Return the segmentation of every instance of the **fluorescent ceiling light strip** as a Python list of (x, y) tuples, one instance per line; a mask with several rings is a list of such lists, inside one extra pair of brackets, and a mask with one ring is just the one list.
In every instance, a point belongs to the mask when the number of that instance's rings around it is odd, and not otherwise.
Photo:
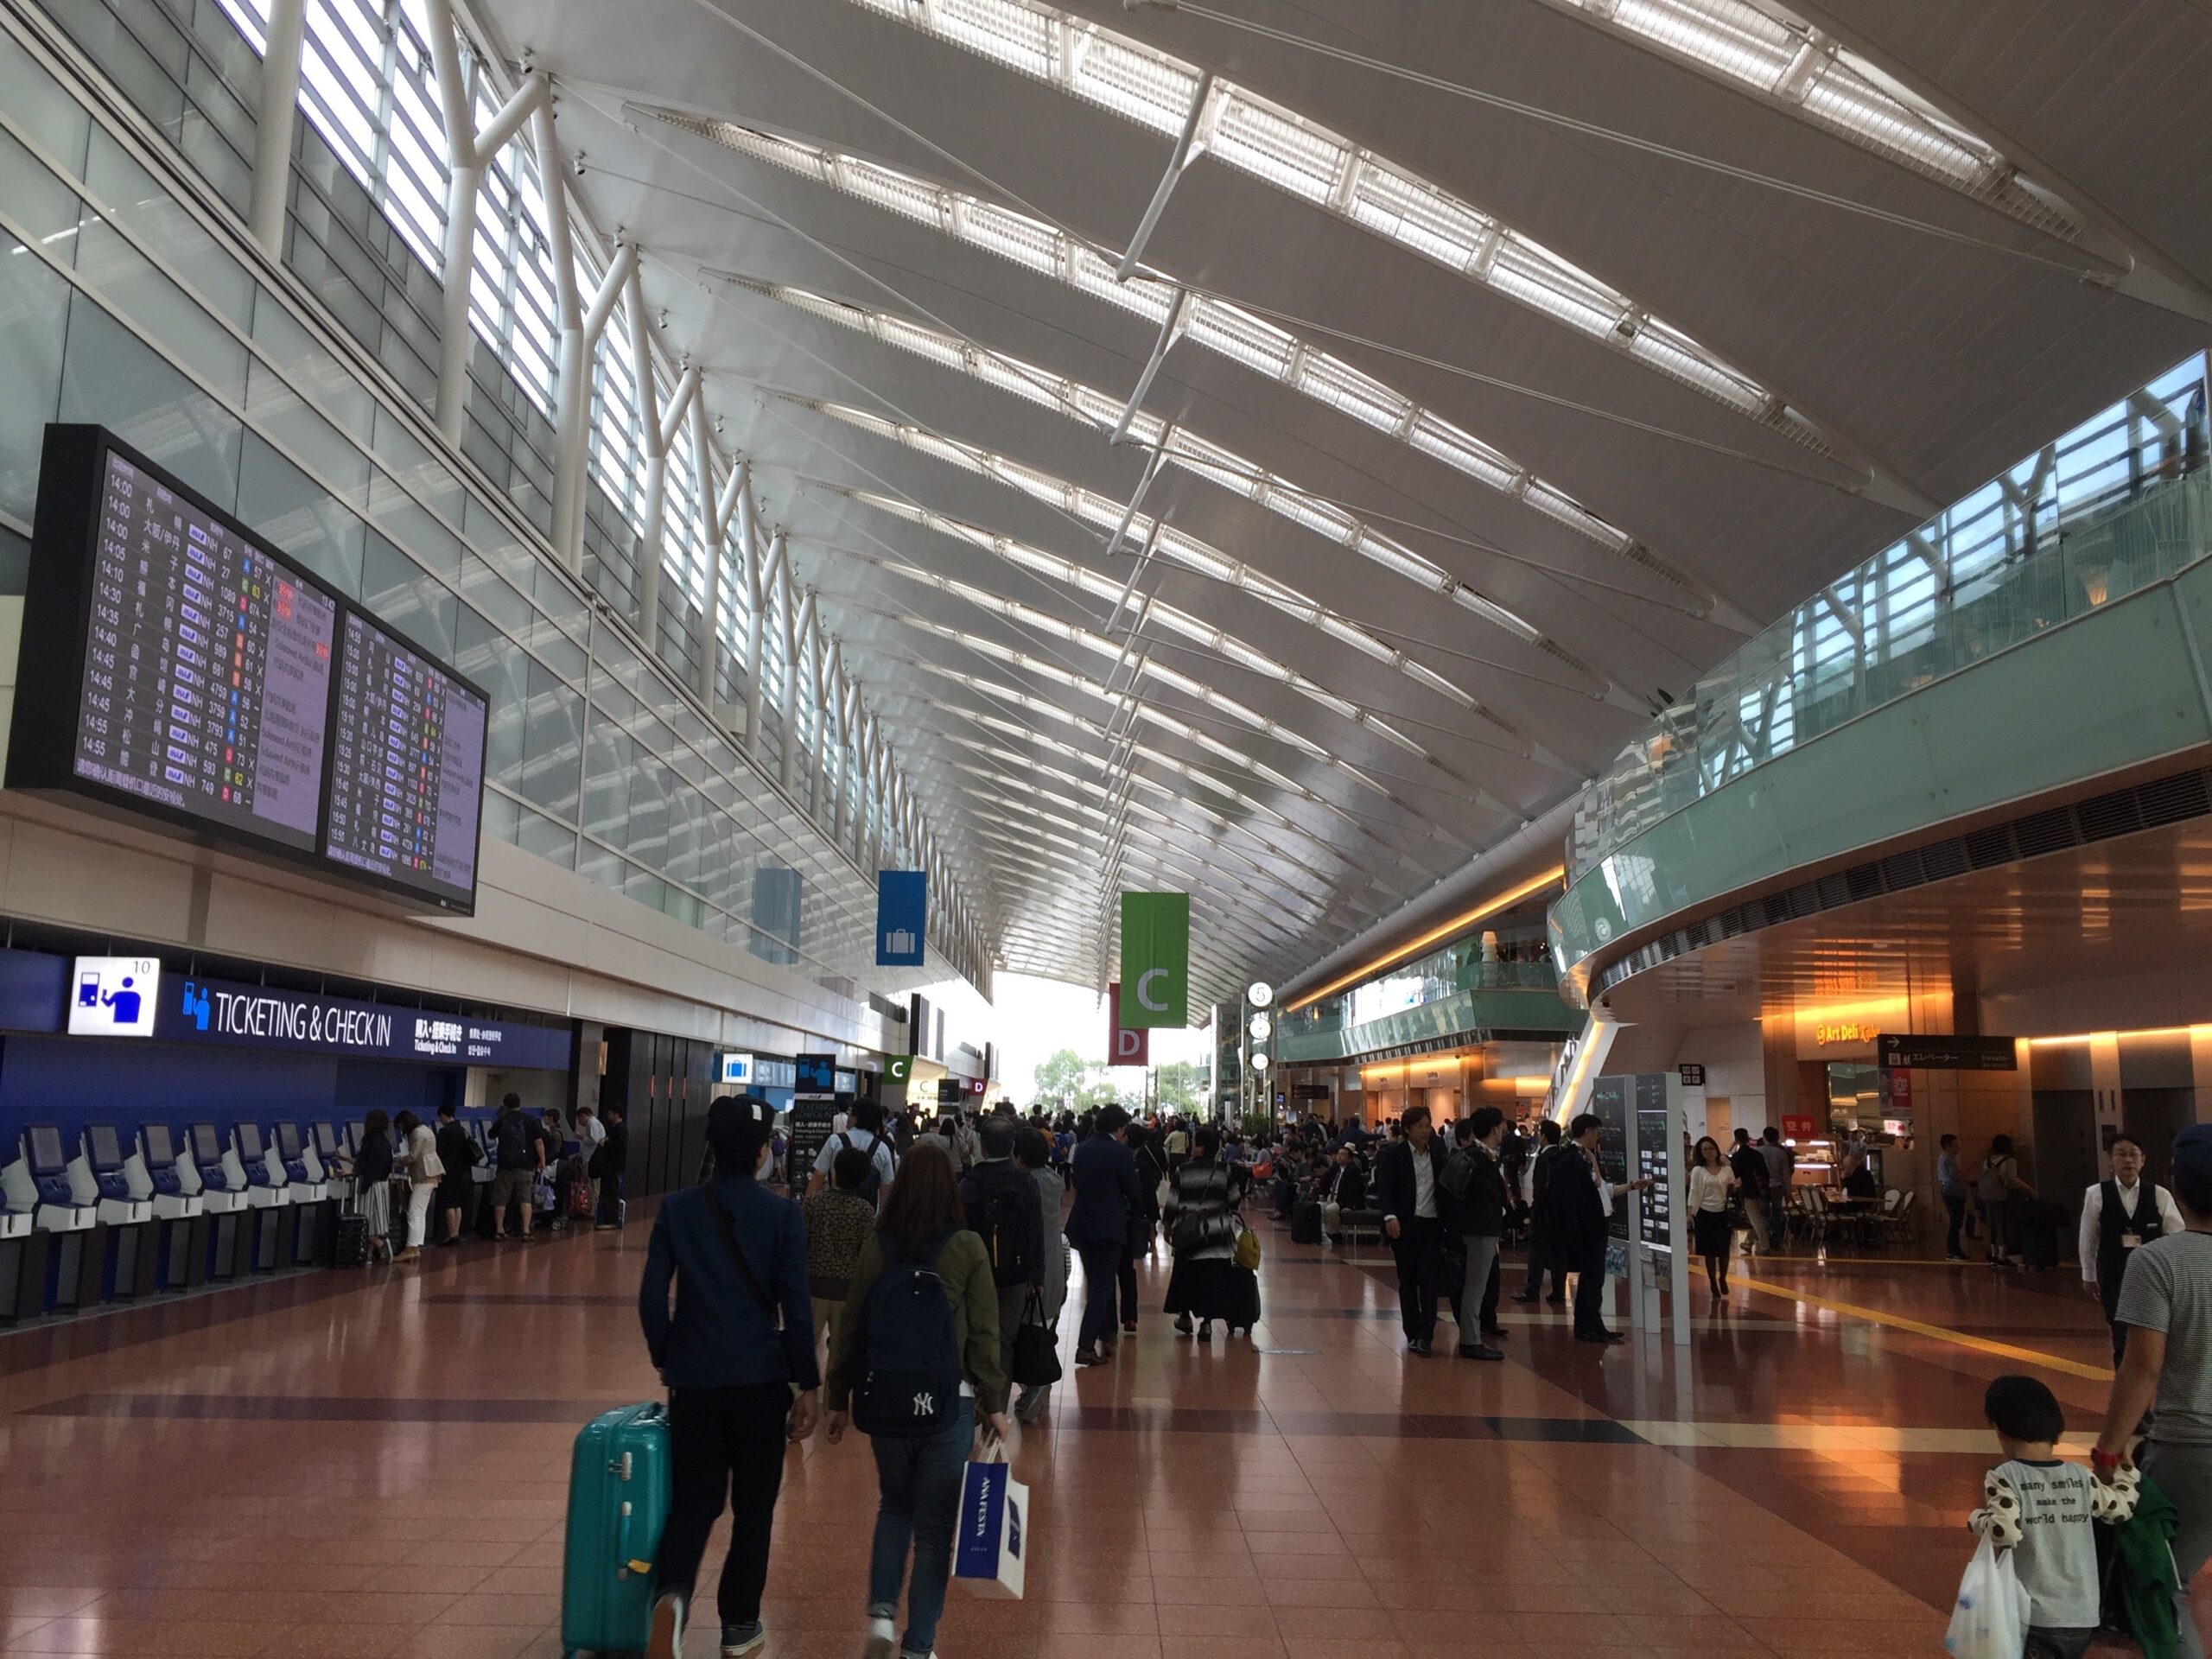
[[(1677, 331), (1690, 362), (1637, 353), (1632, 346), (1648, 309), (1494, 215), (1280, 104), (1217, 74), (1198, 125), (1198, 140), (1217, 160), (1541, 313), (1823, 454), (1831, 453), (1815, 429), (1770, 390)], [(863, 8), (978, 54), (1165, 136), (1179, 134), (1202, 79), (1198, 67), (1151, 46), (1032, 0), (854, 0)], [(1591, 11), (1636, 0), (1585, 0)], [(1553, 0), (1581, 11), (1575, 0)]]

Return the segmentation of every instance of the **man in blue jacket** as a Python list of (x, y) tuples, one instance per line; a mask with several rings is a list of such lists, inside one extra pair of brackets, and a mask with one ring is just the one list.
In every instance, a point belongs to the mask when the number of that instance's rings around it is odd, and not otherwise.
[(1111, 1357), (1116, 1329), (1116, 1288), (1121, 1259), (1128, 1243), (1130, 1217), (1142, 1204), (1134, 1159), (1125, 1142), (1130, 1115), (1116, 1103), (1100, 1109), (1092, 1134), (1076, 1146), (1071, 1162), (1074, 1198), (1064, 1234), (1082, 1261), (1086, 1284), (1086, 1298), (1076, 1358), (1079, 1365), (1102, 1364)]
[(700, 1557), (728, 1495), (733, 1512), (732, 1535), (717, 1596), (725, 1659), (753, 1653), (766, 1639), (759, 1613), (786, 1445), (810, 1436), (818, 1414), (820, 1378), (812, 1334), (804, 1232), (798, 1205), (761, 1188), (755, 1178), (766, 1157), (775, 1113), (765, 1098), (751, 1095), (718, 1098), (710, 1104), (706, 1130), (716, 1173), (708, 1184), (667, 1194), (655, 1219), (639, 1297), (639, 1316), (651, 1356), (670, 1392), (672, 1502), (657, 1563), (660, 1591), (653, 1611), (648, 1659), (678, 1659)]

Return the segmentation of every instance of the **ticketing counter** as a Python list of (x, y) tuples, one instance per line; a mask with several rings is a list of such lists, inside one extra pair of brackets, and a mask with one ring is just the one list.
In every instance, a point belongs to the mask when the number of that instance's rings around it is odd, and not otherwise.
[(181, 1292), (205, 1282), (207, 1255), (205, 1195), (184, 1191), (184, 1170), (187, 1159), (179, 1138), (167, 1123), (151, 1122), (140, 1125), (134, 1151), (124, 1169), (130, 1196), (147, 1203), (152, 1213), (156, 1244), (151, 1257), (151, 1289)]

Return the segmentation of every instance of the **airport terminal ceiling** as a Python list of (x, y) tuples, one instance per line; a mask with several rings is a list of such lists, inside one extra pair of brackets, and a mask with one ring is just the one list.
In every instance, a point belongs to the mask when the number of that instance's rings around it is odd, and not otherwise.
[[(511, 87), (525, 70), (550, 76), (569, 181), (599, 232), (639, 244), (646, 313), (664, 344), (700, 371), (718, 448), (749, 457), (765, 516), (906, 766), (1007, 967), (1090, 982), (1110, 958), (1114, 887), (1190, 888), (1198, 998), (1298, 969), (1561, 799), (1748, 632), (2069, 423), (2206, 342), (2212, 275), (2197, 138), (2211, 110), (2212, 16), (2185, 0), (2143, 0), (2093, 30), (2061, 5), (1923, 6), (1832, 0), (1808, 17), (1740, 0), (1433, 0), (1402, 4), (1037, 5), (1023, 0), (643, 0), (620, 8), (469, 0), (463, 19)], [(1116, 272), (1168, 173), (1176, 180), (1124, 281)], [(1125, 407), (1160, 341), (1170, 342), (1134, 412)]]

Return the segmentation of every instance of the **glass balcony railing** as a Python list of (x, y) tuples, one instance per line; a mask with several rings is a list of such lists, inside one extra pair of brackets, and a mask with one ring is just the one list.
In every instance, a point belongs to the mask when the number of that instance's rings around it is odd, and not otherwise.
[(1751, 640), (1700, 681), (1693, 695), (1645, 728), (1584, 792), (1566, 853), (1571, 878), (1579, 878), (1656, 822), (1770, 760), (1851, 720), (2045, 631), (2174, 575), (2212, 550), (2212, 472), (2207, 472), (2207, 359), (2201, 353), (2069, 431), (1830, 584)]

